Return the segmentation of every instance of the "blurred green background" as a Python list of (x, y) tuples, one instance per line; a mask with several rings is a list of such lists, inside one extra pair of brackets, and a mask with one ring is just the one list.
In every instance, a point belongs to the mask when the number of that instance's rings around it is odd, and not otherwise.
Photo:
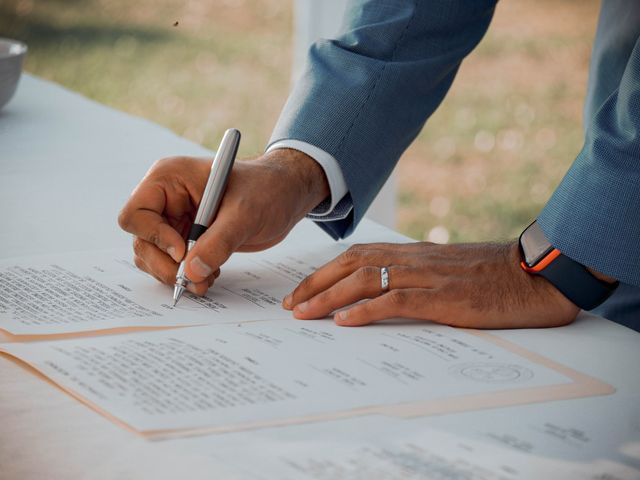
[[(539, 212), (580, 149), (582, 141), (582, 107), (586, 88), (588, 65), (598, 11), (597, 0), (505, 0), (500, 2), (490, 32), (463, 66), (447, 98), (412, 147), (405, 153), (398, 168), (398, 229), (413, 238), (444, 242), (472, 241), (513, 238)], [(263, 0), (0, 0), (0, 36), (18, 38), (29, 44), (26, 71), (53, 80), (98, 101), (164, 125), (178, 134), (214, 149), (226, 126), (233, 125), (243, 130), (242, 156), (256, 156), (263, 150), (289, 90), (292, 49), (292, 1)]]

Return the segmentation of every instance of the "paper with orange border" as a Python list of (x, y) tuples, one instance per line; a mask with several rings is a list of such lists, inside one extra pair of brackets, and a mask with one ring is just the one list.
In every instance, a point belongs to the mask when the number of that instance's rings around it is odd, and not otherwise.
[(494, 345), (560, 374), (572, 381), (566, 383), (537, 387), (516, 389), (469, 395), (465, 395), (418, 402), (365, 406), (316, 414), (215, 426), (204, 426), (200, 428), (148, 430), (140, 431), (85, 397), (71, 387), (58, 382), (42, 373), (37, 366), (8, 352), (2, 354), (23, 365), (31, 372), (48, 381), (113, 422), (130, 431), (147, 438), (156, 439), (213, 433), (219, 433), (340, 419), (363, 415), (375, 414), (399, 417), (408, 417), (446, 414), (543, 402), (612, 394), (616, 391), (612, 386), (485, 331), (463, 330), (467, 333), (490, 342)]

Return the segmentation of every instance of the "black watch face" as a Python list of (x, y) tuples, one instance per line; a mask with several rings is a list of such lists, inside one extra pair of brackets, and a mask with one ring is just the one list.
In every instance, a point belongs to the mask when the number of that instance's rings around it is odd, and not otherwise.
[(547, 240), (542, 230), (536, 222), (534, 222), (523, 232), (520, 238), (520, 242), (524, 255), (524, 261), (528, 267), (534, 267), (553, 250), (553, 246)]

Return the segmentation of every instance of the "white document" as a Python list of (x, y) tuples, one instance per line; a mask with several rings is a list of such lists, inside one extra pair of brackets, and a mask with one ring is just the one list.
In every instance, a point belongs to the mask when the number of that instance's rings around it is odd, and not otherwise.
[(347, 246), (334, 243), (312, 224), (303, 229), (299, 229), (287, 243), (265, 252), (236, 254), (223, 266), (221, 275), (205, 297), (198, 297), (187, 292), (176, 306), (172, 307), (172, 287), (163, 285), (133, 265), (131, 249), (41, 256), (0, 261), (0, 328), (14, 335), (34, 335), (61, 334), (128, 327), (164, 327), (248, 321), (290, 317), (290, 313), (282, 309), (281, 301), (306, 276), (341, 252)]
[[(554, 479), (571, 480), (600, 479), (630, 480), (640, 478), (639, 466), (617, 454), (615, 450), (590, 450), (588, 455), (576, 458), (572, 446), (546, 438), (555, 447), (544, 452), (520, 449), (511, 444), (500, 444), (487, 439), (433, 428), (430, 423), (434, 418), (403, 420), (374, 416), (368, 416), (338, 421), (276, 428), (258, 431), (190, 438), (169, 442), (175, 459), (184, 454), (197, 468), (189, 472), (194, 479), (206, 478), (208, 472), (216, 471), (219, 465), (237, 472), (236, 478), (251, 480), (354, 480), (358, 479), (413, 480), (431, 479), (444, 480), (526, 480)], [(510, 431), (532, 444), (538, 441), (537, 427), (545, 428), (544, 423), (528, 427), (527, 421), (501, 411), (500, 419), (488, 412), (491, 421), (500, 421), (492, 429)], [(466, 416), (477, 420), (483, 416), (477, 412)], [(447, 415), (440, 423), (446, 425), (452, 418)]]
[[(43, 255), (0, 260), (0, 329), (15, 335), (48, 335), (138, 327), (168, 327), (238, 322), (291, 317), (290, 313), (281, 308), (281, 300), (296, 287), (301, 280), (348, 248), (349, 243), (336, 243), (311, 222), (304, 221), (299, 223), (282, 243), (266, 251), (253, 253), (235, 253), (222, 268), (222, 274), (204, 298), (186, 292), (176, 307), (171, 307), (172, 287), (163, 285), (134, 266), (131, 248), (122, 249)], [(388, 241), (403, 242), (409, 239), (368, 221), (365, 234), (368, 241)], [(351, 240), (364, 240), (357, 234)]]
[(557, 389), (564, 386), (575, 391), (575, 380), (551, 367), (528, 359), (473, 333), (444, 326), (419, 324), (378, 325), (361, 328), (338, 327), (330, 321), (300, 321), (282, 320), (145, 332), (122, 335), (24, 344), (1, 344), (0, 349), (28, 363), (88, 404), (139, 432), (150, 434), (169, 431), (202, 429), (220, 431), (382, 412), (401, 415), (407, 407), (411, 413), (442, 413), (504, 405), (506, 398), (512, 402), (559, 398)]
[(615, 396), (574, 400), (570, 402), (555, 402), (551, 404), (534, 404), (504, 409), (493, 409), (481, 413), (465, 412), (452, 416), (435, 416), (428, 418), (416, 419), (411, 428), (418, 429), (424, 426), (448, 431), (449, 433), (506, 448), (536, 457), (558, 458), (572, 462), (589, 464), (596, 459), (624, 464), (634, 467), (635, 476), (622, 478), (640, 478), (640, 452), (637, 448), (640, 443), (640, 397), (617, 394)]

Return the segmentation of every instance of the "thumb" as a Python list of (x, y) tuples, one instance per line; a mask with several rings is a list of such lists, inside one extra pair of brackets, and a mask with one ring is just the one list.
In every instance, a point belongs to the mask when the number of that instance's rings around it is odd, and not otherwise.
[(187, 255), (185, 261), (185, 273), (189, 280), (195, 283), (203, 281), (212, 275), (245, 241), (248, 236), (247, 226), (239, 223), (235, 220), (231, 220), (227, 217), (219, 215), (214, 222), (198, 240), (192, 249)]

